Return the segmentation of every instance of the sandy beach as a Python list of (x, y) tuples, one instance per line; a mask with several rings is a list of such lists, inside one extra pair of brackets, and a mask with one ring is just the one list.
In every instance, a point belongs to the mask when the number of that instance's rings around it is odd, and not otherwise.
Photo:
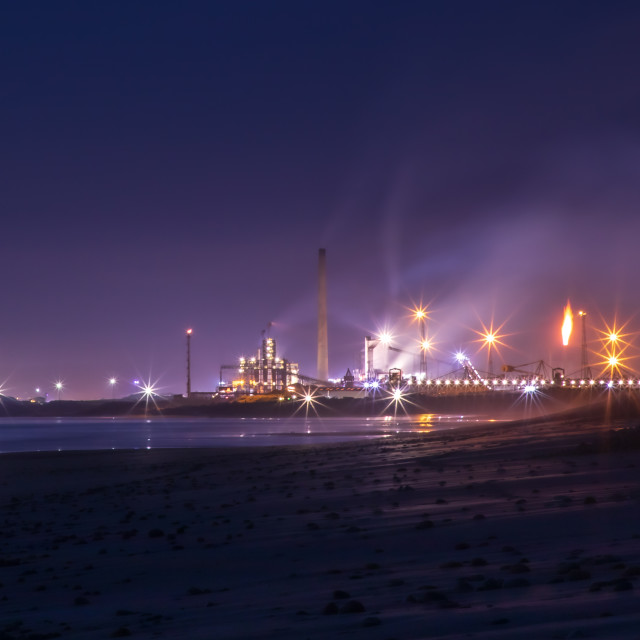
[(378, 640), (432, 638), (638, 638), (640, 617), (635, 590), (640, 586), (640, 513), (639, 507), (640, 429), (629, 419), (616, 425), (577, 418), (560, 422), (494, 423), (448, 431), (336, 444), (215, 450), (211, 449), (8, 454), (1, 456), (0, 497), (0, 636), (3, 640), (64, 638), (354, 638)]

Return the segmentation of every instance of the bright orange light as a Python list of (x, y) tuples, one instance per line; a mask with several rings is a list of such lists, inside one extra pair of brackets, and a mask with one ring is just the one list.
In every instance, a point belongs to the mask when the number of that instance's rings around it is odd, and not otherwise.
[(428, 307), (421, 304), (416, 304), (412, 307), (406, 307), (407, 310), (410, 311), (411, 315), (414, 320), (423, 321), (428, 319), (429, 317)]
[(187, 335), (191, 335), (192, 333), (192, 329), (188, 329), (186, 332)]
[(628, 321), (620, 325), (615, 317), (613, 322), (610, 326), (606, 321), (603, 321), (605, 326), (604, 330), (596, 329), (600, 336), (598, 339), (604, 344), (615, 344), (630, 345), (633, 334), (625, 330), (629, 322)]
[(599, 335), (598, 339), (601, 344), (600, 350), (593, 352), (601, 359), (596, 364), (603, 368), (603, 372), (612, 377), (616, 375), (624, 375), (628, 374), (631, 361), (635, 360), (637, 356), (634, 352), (632, 343), (635, 333), (627, 330), (628, 321), (619, 323), (617, 318), (614, 318), (612, 325), (603, 320), (604, 329), (595, 329)]
[(426, 351), (430, 349), (431, 348), (431, 344), (430, 340), (426, 339), (425, 340), (421, 342), (421, 348)]
[(617, 376), (628, 375), (628, 370), (629, 362), (634, 356), (624, 354), (630, 349), (630, 345), (623, 345), (621, 348), (618, 343), (608, 342), (604, 344), (603, 353), (597, 354), (602, 358), (594, 364), (602, 369), (601, 375), (607, 375), (611, 377)]
[(480, 338), (474, 341), (481, 343), (480, 349), (485, 348), (486, 347), (489, 352), (494, 349), (499, 353), (498, 346), (509, 347), (501, 339), (513, 334), (508, 334), (500, 333), (505, 323), (503, 323), (496, 328), (493, 327), (493, 320), (487, 328), (481, 321), (482, 327), (482, 331), (473, 330)]
[(566, 346), (569, 344), (569, 339), (572, 331), (573, 325), (573, 316), (569, 300), (567, 304), (564, 309), (564, 320), (562, 326), (562, 337), (563, 345)]

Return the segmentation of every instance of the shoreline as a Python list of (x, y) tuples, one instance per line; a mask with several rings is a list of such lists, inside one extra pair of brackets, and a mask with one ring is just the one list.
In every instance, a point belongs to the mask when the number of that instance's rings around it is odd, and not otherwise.
[(174, 396), (170, 398), (155, 397), (147, 402), (137, 398), (86, 400), (57, 400), (41, 403), (21, 401), (5, 396), (0, 399), (0, 419), (16, 417), (150, 417), (163, 415), (168, 417), (281, 418), (297, 416), (306, 413), (320, 417), (361, 417), (432, 414), (476, 414), (493, 415), (499, 413), (510, 419), (535, 419), (565, 411), (579, 411), (585, 409), (600, 412), (607, 407), (628, 416), (638, 415), (640, 404), (640, 390), (632, 388), (595, 388), (591, 389), (555, 388), (528, 394), (518, 391), (498, 391), (482, 393), (452, 393), (428, 394), (408, 393), (399, 401), (394, 401), (391, 396), (330, 398), (319, 397), (307, 406), (301, 399), (281, 401), (272, 396), (241, 398), (230, 401), (215, 399), (205, 402), (199, 399)]
[(633, 591), (640, 587), (639, 434), (638, 422), (621, 421), (612, 427), (578, 416), (572, 419), (504, 423), (341, 443), (263, 447), (54, 452), (2, 454), (0, 492), (6, 520), (0, 536), (0, 597), (8, 622), (0, 622), (0, 633), (12, 640), (55, 632), (60, 638), (156, 637), (320, 639), (345, 634), (357, 639), (492, 637), (510, 638), (637, 637), (638, 614)]

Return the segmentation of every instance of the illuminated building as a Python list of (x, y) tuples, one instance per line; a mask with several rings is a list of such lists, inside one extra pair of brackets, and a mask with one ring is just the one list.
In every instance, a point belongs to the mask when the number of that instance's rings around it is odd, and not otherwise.
[(298, 364), (277, 357), (276, 350), (276, 342), (274, 338), (268, 337), (262, 340), (261, 348), (259, 349), (256, 357), (246, 358), (240, 358), (239, 366), (224, 365), (221, 369), (233, 369), (237, 377), (232, 381), (233, 392), (243, 394), (262, 394), (282, 390), (298, 382)]

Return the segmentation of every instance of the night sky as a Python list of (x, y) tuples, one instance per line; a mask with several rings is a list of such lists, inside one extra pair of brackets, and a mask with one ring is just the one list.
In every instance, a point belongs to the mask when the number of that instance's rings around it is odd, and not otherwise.
[[(360, 365), (364, 336), (389, 327), (398, 346), (415, 351), (418, 330), (408, 317), (412, 304), (429, 304), (429, 334), (436, 341), (442, 374), (456, 349), (477, 353), (474, 331), (493, 321), (509, 334), (495, 366), (544, 360), (555, 366), (580, 367), (579, 334), (563, 351), (559, 329), (565, 301), (588, 312), (590, 341), (607, 324), (628, 322), (626, 332), (640, 329), (637, 313), (640, 228), (640, 4), (632, 2), (424, 2), (330, 1), (128, 2), (5, 2), (0, 12), (0, 178), (2, 305), (0, 316), (0, 377), (8, 394), (28, 398), (38, 388), (55, 398), (54, 382), (64, 381), (63, 398), (110, 398), (107, 377), (118, 377), (117, 396), (131, 393), (133, 378), (157, 380), (164, 393), (185, 390), (185, 330), (192, 326), (192, 389), (214, 390), (221, 366), (254, 353), (269, 322), (281, 356), (300, 363), (302, 372), (315, 376), (317, 251), (325, 246), (328, 260), (330, 376)], [(486, 351), (474, 357), (484, 366)]]

